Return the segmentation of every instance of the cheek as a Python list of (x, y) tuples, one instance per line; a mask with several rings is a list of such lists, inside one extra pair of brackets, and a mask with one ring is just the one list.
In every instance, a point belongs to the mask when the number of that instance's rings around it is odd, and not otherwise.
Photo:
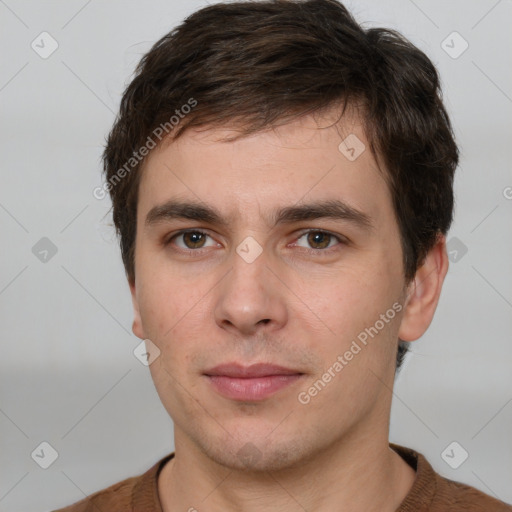
[[(352, 267), (351, 271), (341, 269), (336, 274), (301, 282), (300, 295), (307, 307), (301, 315), (303, 326), (314, 334), (311, 340), (317, 353), (321, 353), (325, 363), (333, 362), (337, 356), (348, 351), (355, 340), (363, 349), (353, 358), (361, 361), (372, 360), (378, 365), (377, 360), (383, 360), (387, 363), (391, 353), (394, 349), (398, 333), (400, 308), (400, 286), (399, 271), (386, 260), (382, 254), (372, 262), (367, 262), (358, 267)], [(306, 318), (312, 318), (311, 323), (305, 327), (304, 322)], [(321, 337), (322, 343), (317, 342)]]
[(385, 284), (381, 282), (366, 268), (340, 269), (322, 277), (315, 274), (315, 278), (302, 282), (298, 295), (306, 306), (322, 320), (327, 328), (337, 334), (346, 337), (349, 333), (351, 327), (357, 327), (363, 325), (379, 311), (380, 305), (386, 301), (387, 292), (385, 288)]
[(143, 323), (148, 332), (161, 335), (169, 330), (186, 312), (188, 303), (194, 287), (191, 283), (187, 284), (184, 279), (174, 272), (170, 266), (161, 261), (159, 255), (141, 252), (138, 264), (138, 272), (140, 286), (138, 290), (139, 306)]
[(174, 317), (174, 296), (161, 281), (147, 279), (144, 283), (144, 289), (139, 296), (139, 306), (141, 317), (145, 330), (149, 337), (160, 337), (165, 330), (171, 328), (172, 324), (169, 322), (170, 316)]
[(147, 275), (143, 291), (140, 295), (140, 309), (142, 322), (146, 335), (159, 347), (165, 367), (172, 370), (173, 375), (180, 372), (187, 368), (190, 353), (201, 349), (195, 345), (205, 341), (204, 331), (208, 324), (207, 319), (212, 317), (211, 303), (208, 299), (207, 294), (212, 285), (205, 279), (201, 280), (192, 278), (167, 274), (160, 272), (158, 276), (154, 273)]

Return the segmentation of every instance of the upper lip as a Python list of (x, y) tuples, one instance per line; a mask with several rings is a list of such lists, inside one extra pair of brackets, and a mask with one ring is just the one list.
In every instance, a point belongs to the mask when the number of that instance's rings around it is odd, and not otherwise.
[(268, 363), (259, 363), (247, 366), (236, 363), (228, 363), (216, 366), (204, 372), (205, 375), (210, 376), (224, 376), (234, 378), (253, 378), (269, 376), (284, 375), (293, 375), (300, 374), (303, 372), (281, 366)]

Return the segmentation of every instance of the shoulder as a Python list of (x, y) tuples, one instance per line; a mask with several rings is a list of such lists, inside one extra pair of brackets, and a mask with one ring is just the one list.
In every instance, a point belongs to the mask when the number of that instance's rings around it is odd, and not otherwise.
[(489, 495), (471, 486), (442, 477), (437, 474), (437, 491), (431, 507), (433, 511), (442, 510), (464, 511), (471, 512), (512, 512), (512, 506)]
[(100, 510), (108, 510), (111, 512), (129, 510), (131, 507), (131, 498), (135, 487), (141, 476), (131, 477), (92, 494), (76, 503), (52, 512), (86, 512)]
[(66, 507), (51, 511), (54, 512), (96, 512), (100, 511), (117, 512), (125, 512), (128, 510), (144, 510), (144, 512), (161, 512), (161, 506), (158, 494), (158, 477), (160, 472), (168, 460), (169, 460), (175, 455), (171, 453), (159, 460), (144, 473), (137, 476), (133, 476), (94, 493), (73, 504)]
[(442, 476), (434, 470), (432, 466), (422, 454), (410, 448), (390, 443), (390, 447), (398, 453), (416, 472), (416, 477), (412, 487), (397, 512), (444, 512), (448, 511), (453, 512), (512, 512), (512, 506), (466, 484), (452, 480)]

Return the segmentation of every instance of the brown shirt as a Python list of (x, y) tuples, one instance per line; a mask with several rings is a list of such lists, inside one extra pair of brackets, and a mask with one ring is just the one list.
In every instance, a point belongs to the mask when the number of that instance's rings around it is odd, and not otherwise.
[[(390, 447), (398, 453), (416, 472), (414, 483), (408, 494), (396, 512), (512, 512), (512, 506), (487, 495), (472, 487), (445, 478), (436, 473), (423, 455), (409, 448), (390, 443)], [(173, 457), (175, 453), (171, 453), (160, 460), (142, 475), (129, 478), (95, 493), (73, 505), (52, 512), (162, 512), (162, 507), (159, 499), (157, 483), (159, 473), (167, 461)]]

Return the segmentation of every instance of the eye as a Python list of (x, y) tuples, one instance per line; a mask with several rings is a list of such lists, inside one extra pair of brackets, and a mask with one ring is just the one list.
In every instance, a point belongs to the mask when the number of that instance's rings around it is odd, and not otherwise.
[[(183, 246), (178, 243), (174, 244), (180, 249), (187, 251), (192, 251), (206, 247), (205, 242), (207, 238), (211, 238), (208, 234), (202, 231), (198, 230), (188, 230), (184, 231), (181, 231), (172, 236), (164, 245), (168, 245), (175, 240), (179, 240), (183, 242)], [(215, 241), (212, 245), (215, 246)]]
[[(308, 252), (317, 254), (322, 253), (328, 253), (338, 245), (347, 243), (343, 237), (321, 230), (308, 230), (300, 235), (297, 240), (293, 245), (302, 247)], [(171, 236), (168, 240), (164, 242), (164, 246), (171, 245), (184, 252), (197, 252), (208, 247), (214, 247), (218, 245), (213, 239), (209, 246), (207, 243), (207, 239), (212, 237), (207, 233), (197, 229), (189, 229), (180, 231)], [(305, 240), (306, 246), (300, 243), (301, 240)]]
[[(309, 247), (304, 247), (311, 252), (329, 252), (325, 249), (330, 249), (337, 244), (330, 244), (336, 241), (340, 243), (344, 243), (344, 240), (340, 237), (329, 232), (320, 230), (309, 230), (301, 235), (297, 240), (297, 242), (305, 238), (306, 243), (314, 249), (309, 249)], [(298, 245), (302, 247), (301, 245), (296, 243)]]

